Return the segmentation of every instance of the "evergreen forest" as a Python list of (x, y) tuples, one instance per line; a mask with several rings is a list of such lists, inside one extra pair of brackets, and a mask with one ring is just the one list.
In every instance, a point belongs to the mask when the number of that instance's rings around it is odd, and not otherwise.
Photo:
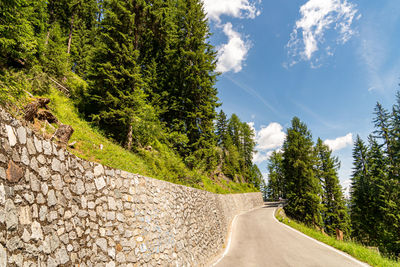
[(296, 117), (292, 120), (291, 127), (287, 128), (286, 138), (281, 151), (273, 151), (268, 163), (269, 183), (263, 190), (268, 198), (275, 200), (281, 198), (286, 200), (285, 213), (291, 218), (320, 230), (329, 235), (336, 236), (336, 230), (342, 231), (346, 240), (351, 240), (366, 246), (376, 248), (383, 254), (391, 258), (398, 258), (400, 254), (400, 189), (399, 185), (400, 155), (400, 93), (396, 94), (396, 102), (390, 110), (385, 109), (381, 104), (377, 102), (374, 112), (373, 124), (375, 129), (365, 141), (358, 135), (354, 141), (353, 154), (353, 168), (349, 199), (345, 199), (338, 178), (338, 170), (341, 164), (319, 137), (315, 144), (311, 134), (306, 125)]
[[(36, 97), (50, 96), (54, 110), (60, 109), (62, 103), (72, 103), (74, 112), (94, 130), (131, 153), (141, 157), (150, 171), (145, 173), (159, 178), (208, 190), (206, 183), (241, 185), (233, 191), (255, 191), (262, 185), (262, 175), (257, 166), (251, 162), (255, 145), (253, 130), (233, 113), (229, 118), (221, 109), (215, 85), (219, 74), (216, 70), (216, 49), (209, 43), (210, 31), (202, 1), (198, 0), (46, 0), (7, 0), (0, 3), (0, 103), (17, 114), (23, 113), (24, 105)], [(77, 152), (95, 160), (90, 150)], [(53, 102), (60, 98), (58, 90), (62, 92), (62, 102)], [(66, 111), (58, 110), (61, 118)], [(164, 168), (164, 173), (156, 172)], [(80, 140), (76, 140), (81, 148)]]

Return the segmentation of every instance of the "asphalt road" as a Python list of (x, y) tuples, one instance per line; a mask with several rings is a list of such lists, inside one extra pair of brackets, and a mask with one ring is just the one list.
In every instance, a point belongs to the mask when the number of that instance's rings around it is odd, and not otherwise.
[(219, 267), (252, 266), (271, 266), (275, 267), (286, 266), (292, 266), (296, 267), (309, 266), (345, 267), (350, 266), (368, 266), (357, 261), (346, 254), (347, 257), (337, 252), (330, 247), (322, 245), (315, 241), (310, 239), (280, 223), (274, 219), (273, 214), (276, 207), (276, 203), (267, 203), (265, 206), (241, 215), (237, 217), (232, 229), (231, 243), (227, 248), (227, 254), (214, 265)]

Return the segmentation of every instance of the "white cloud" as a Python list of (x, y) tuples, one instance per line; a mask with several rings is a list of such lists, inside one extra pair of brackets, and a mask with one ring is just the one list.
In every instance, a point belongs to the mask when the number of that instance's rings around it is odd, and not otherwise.
[(249, 122), (248, 125), (255, 131), (256, 150), (253, 154), (253, 162), (258, 164), (268, 160), (274, 151), (281, 152), (281, 147), (284, 141), (286, 135), (283, 131), (283, 127), (278, 123), (275, 122), (271, 123), (267, 126), (262, 126), (260, 130), (256, 131), (254, 127), (254, 122)]
[(332, 140), (328, 139), (324, 141), (325, 144), (329, 146), (332, 151), (336, 151), (346, 147), (353, 144), (353, 138), (352, 133), (350, 133), (345, 136), (336, 138), (337, 139)]
[[(310, 0), (300, 7), (301, 18), (296, 23), (287, 46), (289, 50), (289, 55), (292, 59), (290, 65), (294, 65), (300, 60), (310, 61), (315, 53), (319, 50), (319, 46), (327, 41), (325, 37), (325, 32), (333, 28), (336, 31), (338, 35), (334, 42), (345, 44), (355, 32), (351, 27), (354, 19), (359, 19), (360, 15), (355, 18), (358, 11), (355, 4), (350, 3), (346, 0)], [(332, 45), (328, 45), (324, 50), (327, 56), (333, 55), (332, 49)], [(318, 57), (314, 62), (313, 66), (320, 64)]]
[(350, 195), (351, 185), (351, 179), (347, 179), (349, 180), (346, 180), (341, 183), (344, 196), (346, 199), (350, 199)]
[(241, 34), (233, 30), (232, 24), (228, 22), (223, 27), (223, 31), (228, 38), (228, 43), (218, 47), (218, 61), (216, 70), (219, 72), (225, 72), (232, 71), (236, 73), (242, 70), (242, 66), (244, 61), (251, 46), (250, 41), (243, 41)]
[(255, 2), (247, 0), (203, 0), (205, 10), (209, 19), (220, 23), (221, 19), (220, 20), (221, 15), (225, 15), (230, 16), (236, 18), (248, 18), (253, 19), (260, 14), (260, 12), (257, 7)]
[(273, 122), (274, 123), (270, 123), (267, 127), (262, 127), (260, 131), (257, 132), (256, 137), (257, 146), (256, 149), (261, 150), (266, 150), (275, 149), (281, 147), (285, 139), (285, 133), (283, 132), (283, 128), (279, 123)]

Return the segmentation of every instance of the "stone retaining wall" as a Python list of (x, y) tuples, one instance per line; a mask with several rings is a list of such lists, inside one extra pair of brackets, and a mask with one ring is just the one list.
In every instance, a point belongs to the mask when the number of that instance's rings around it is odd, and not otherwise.
[(203, 265), (223, 249), (228, 227), (234, 216), (243, 211), (262, 205), (261, 193), (226, 195), (219, 195), (110, 168), (80, 159), (51, 142), (34, 135), (30, 129), (23, 126), (0, 108), (0, 266), (68, 266), (79, 264), (78, 266), (161, 266)]

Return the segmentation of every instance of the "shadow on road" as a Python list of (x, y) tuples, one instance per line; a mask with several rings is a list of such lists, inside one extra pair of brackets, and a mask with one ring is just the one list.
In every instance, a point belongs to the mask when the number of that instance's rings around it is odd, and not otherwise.
[(283, 204), (283, 202), (276, 201), (278, 202), (264, 202), (264, 206), (263, 208), (277, 207), (281, 204)]

